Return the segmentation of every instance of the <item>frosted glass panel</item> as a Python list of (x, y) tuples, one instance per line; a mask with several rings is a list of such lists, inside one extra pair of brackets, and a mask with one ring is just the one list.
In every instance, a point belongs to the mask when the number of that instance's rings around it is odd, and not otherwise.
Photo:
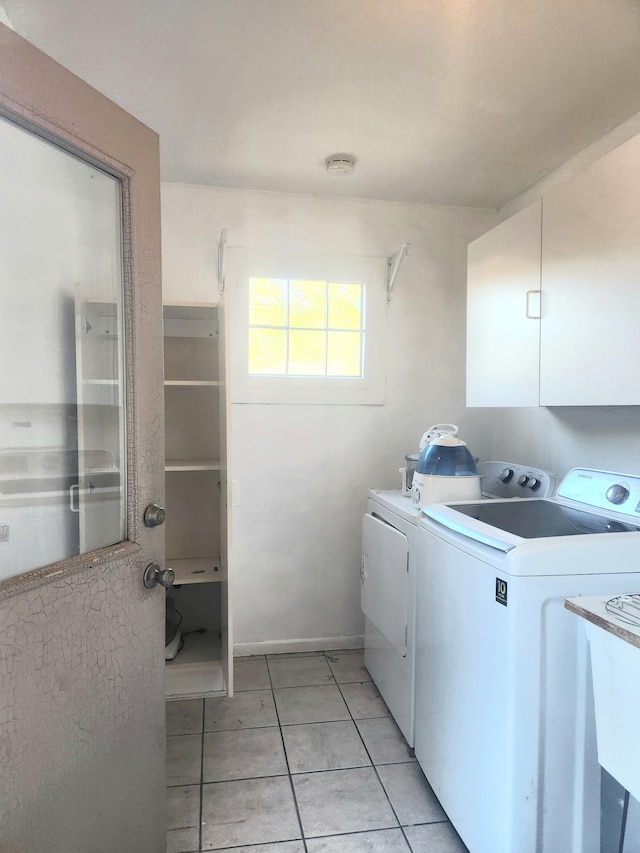
[(0, 119), (0, 149), (4, 170), (0, 187), (0, 388), (0, 580), (81, 553), (126, 539), (122, 238), (120, 181), (7, 121)]

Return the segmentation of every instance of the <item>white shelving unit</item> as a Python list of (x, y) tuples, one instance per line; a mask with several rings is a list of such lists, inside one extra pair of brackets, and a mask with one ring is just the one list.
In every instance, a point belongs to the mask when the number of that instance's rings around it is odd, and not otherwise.
[(122, 528), (122, 516), (125, 499), (122, 471), (121, 449), (125, 445), (122, 379), (124, 373), (123, 354), (120, 344), (122, 333), (122, 320), (119, 307), (115, 301), (100, 301), (76, 299), (75, 307), (76, 386), (78, 444), (77, 465), (77, 483), (70, 488), (69, 506), (77, 518), (78, 534), (78, 548), (81, 553), (103, 547), (111, 541), (116, 541)]
[(182, 620), (180, 626), (183, 644), (174, 660), (167, 662), (165, 681), (167, 698), (184, 698), (227, 694), (228, 690), (228, 662), (224, 651), (228, 648), (226, 603), (227, 574), (221, 569), (221, 526), (224, 513), (221, 497), (221, 432), (225, 429), (221, 390), (224, 385), (218, 369), (218, 313), (215, 304), (168, 304), (164, 306), (165, 394), (166, 564), (175, 571), (174, 589), (168, 591)]

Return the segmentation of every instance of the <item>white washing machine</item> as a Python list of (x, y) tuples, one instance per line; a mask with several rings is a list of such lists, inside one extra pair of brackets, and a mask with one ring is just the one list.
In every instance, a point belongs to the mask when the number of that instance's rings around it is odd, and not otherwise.
[(600, 849), (600, 770), (597, 758), (592, 691), (585, 627), (563, 607), (565, 598), (640, 591), (640, 477), (574, 468), (563, 480), (555, 498), (442, 504), (424, 507), (417, 534), (417, 582), (416, 699), (415, 750), (417, 759), (448, 816), (471, 853), (597, 853)]
[[(409, 745), (414, 746), (415, 637), (416, 539), (417, 524), (422, 511), (413, 506), (411, 498), (399, 490), (371, 490), (363, 520), (363, 540), (361, 570), (361, 605), (365, 618), (365, 665)], [(517, 464), (492, 461), (479, 464), (478, 471), (481, 477), (483, 498), (505, 498), (552, 494), (555, 480), (550, 473)]]

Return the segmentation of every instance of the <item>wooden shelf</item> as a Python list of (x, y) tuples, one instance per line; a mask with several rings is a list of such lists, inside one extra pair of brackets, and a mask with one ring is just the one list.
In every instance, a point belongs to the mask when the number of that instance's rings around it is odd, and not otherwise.
[(220, 560), (217, 556), (207, 558), (166, 558), (166, 564), (172, 568), (175, 574), (175, 578), (174, 585), (209, 583), (220, 583), (223, 574), (220, 568)]
[(195, 471), (209, 471), (220, 470), (220, 460), (211, 459), (189, 460), (177, 460), (171, 459), (165, 461), (165, 472)]
[(165, 668), (165, 694), (167, 699), (198, 697), (224, 694), (225, 688), (221, 662), (221, 642), (216, 632), (211, 632), (187, 634), (184, 638), (184, 646), (173, 661), (167, 661)]
[(217, 338), (218, 334), (217, 323), (217, 309), (215, 305), (192, 305), (186, 304), (165, 304), (163, 309), (164, 319), (164, 337), (184, 337)]
[(219, 387), (221, 383), (217, 380), (165, 380), (164, 383), (165, 387)]

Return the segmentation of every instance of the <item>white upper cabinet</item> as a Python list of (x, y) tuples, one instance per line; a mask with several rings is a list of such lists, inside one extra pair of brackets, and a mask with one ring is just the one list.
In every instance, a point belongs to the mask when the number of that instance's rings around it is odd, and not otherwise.
[(502, 223), (470, 244), (468, 250), (467, 333), (467, 406), (537, 406), (539, 398), (540, 269), (541, 223), (541, 205), (538, 201)]
[(640, 333), (640, 137), (635, 137), (562, 184), (544, 197), (542, 253), (543, 317), (541, 328), (541, 379), (540, 404), (545, 406), (592, 405), (640, 405), (640, 373), (638, 369), (637, 344)]
[(640, 372), (637, 368), (636, 345), (640, 332), (640, 135), (578, 173), (545, 195), (542, 201), (528, 207), (469, 245), (467, 341), (467, 405), (472, 406), (569, 406), (640, 405)]

